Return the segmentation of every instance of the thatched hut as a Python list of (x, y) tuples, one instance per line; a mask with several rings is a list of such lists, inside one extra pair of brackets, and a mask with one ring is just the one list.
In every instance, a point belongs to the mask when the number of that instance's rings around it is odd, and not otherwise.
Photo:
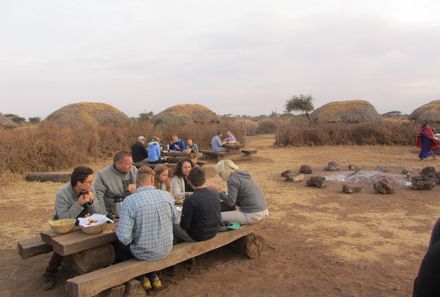
[(317, 109), (310, 115), (310, 120), (318, 122), (323, 122), (338, 123), (336, 122), (350, 123), (373, 122), (382, 120), (382, 118), (375, 108), (368, 101), (362, 100), (348, 100), (344, 101), (339, 101), (331, 102), (322, 106)]
[(204, 106), (199, 104), (183, 104), (179, 105), (176, 105), (168, 108), (159, 113), (152, 118), (153, 123), (157, 125), (161, 124), (170, 125), (178, 125), (190, 123), (202, 124), (215, 123), (219, 123), (219, 117), (216, 113)]
[(0, 127), (3, 128), (10, 128), (8, 129), (17, 128), (18, 126), (18, 125), (6, 117), (2, 114), (0, 112)]
[(420, 122), (425, 121), (431, 123), (440, 123), (440, 100), (435, 100), (421, 106), (416, 109), (410, 114), (409, 119), (412, 120)]
[(80, 103), (70, 104), (63, 107), (50, 114), (45, 120), (60, 125), (77, 125), (81, 124), (86, 125), (93, 125), (124, 124), (128, 123), (129, 119), (125, 114), (109, 104), (89, 102), (82, 102)]

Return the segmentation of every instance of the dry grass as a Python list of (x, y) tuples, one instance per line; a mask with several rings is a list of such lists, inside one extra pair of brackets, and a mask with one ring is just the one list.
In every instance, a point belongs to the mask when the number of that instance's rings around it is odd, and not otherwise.
[(415, 137), (419, 128), (416, 124), (406, 121), (397, 121), (399, 122), (387, 121), (376, 123), (344, 124), (340, 123), (315, 124), (308, 126), (301, 126), (292, 121), (290, 122), (282, 122), (278, 127), (276, 135), (276, 144), (280, 146), (287, 146), (291, 145), (296, 146), (336, 145), (415, 145)]
[(313, 112), (310, 117), (313, 121), (324, 122), (339, 122), (360, 123), (368, 121), (370, 122), (375, 121), (381, 121), (381, 116), (377, 112), (373, 105), (371, 105), (368, 101), (362, 100), (349, 100), (345, 101), (341, 101), (331, 102), (320, 107)]

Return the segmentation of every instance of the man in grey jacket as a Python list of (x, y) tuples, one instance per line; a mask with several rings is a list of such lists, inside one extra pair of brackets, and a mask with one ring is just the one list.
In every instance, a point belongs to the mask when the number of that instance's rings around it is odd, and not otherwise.
[[(69, 184), (67, 184), (56, 193), (55, 208), (54, 219), (75, 219), (79, 217), (83, 217), (88, 213), (92, 214), (97, 213), (103, 213), (104, 207), (100, 205), (98, 201), (95, 200), (92, 186), (93, 180), (93, 170), (88, 167), (76, 167), (71, 174), (71, 179)], [(52, 289), (55, 285), (55, 274), (62, 261), (62, 256), (54, 252), (43, 276), (43, 280), (42, 289), (47, 290)]]
[(96, 179), (94, 187), (96, 194), (96, 198), (100, 204), (105, 205), (105, 211), (108, 213), (114, 213), (114, 199), (116, 198), (125, 197), (132, 193), (136, 190), (136, 186), (135, 182), (136, 178), (137, 170), (135, 166), (133, 166), (133, 162), (131, 154), (125, 151), (120, 151), (115, 154), (112, 165), (107, 166), (97, 173)]

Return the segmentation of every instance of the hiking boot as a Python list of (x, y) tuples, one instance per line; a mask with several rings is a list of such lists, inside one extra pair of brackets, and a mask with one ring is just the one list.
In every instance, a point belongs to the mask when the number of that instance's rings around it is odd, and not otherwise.
[(151, 281), (152, 286), (156, 289), (161, 289), (162, 287), (162, 285), (161, 280), (157, 277), (155, 280)]
[(145, 290), (151, 290), (152, 288), (152, 286), (150, 280), (147, 278), (146, 278), (142, 281), (142, 285)]
[(43, 275), (42, 289), (45, 290), (50, 290), (54, 288), (56, 283), (55, 277), (55, 273), (53, 272), (45, 272)]

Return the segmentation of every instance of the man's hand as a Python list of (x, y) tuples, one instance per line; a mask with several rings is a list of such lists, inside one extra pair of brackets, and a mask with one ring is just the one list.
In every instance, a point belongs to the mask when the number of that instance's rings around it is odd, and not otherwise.
[(81, 206), (83, 206), (88, 203), (91, 204), (93, 202), (94, 196), (92, 192), (86, 192), (82, 194), (78, 197), (78, 204)]
[(133, 193), (136, 189), (136, 184), (129, 184), (127, 187), (127, 191), (131, 193)]

